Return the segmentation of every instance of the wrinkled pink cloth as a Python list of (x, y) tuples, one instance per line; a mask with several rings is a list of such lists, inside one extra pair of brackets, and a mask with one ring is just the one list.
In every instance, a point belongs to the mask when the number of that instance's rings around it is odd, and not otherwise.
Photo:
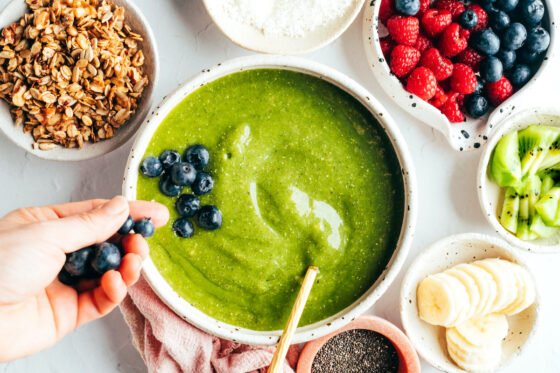
[[(264, 373), (272, 358), (274, 348), (261, 348), (243, 345), (211, 336), (191, 325), (179, 317), (160, 300), (142, 277), (139, 282), (129, 290), (129, 295), (121, 305), (121, 309), (125, 319), (131, 330), (134, 344), (142, 356), (150, 372), (173, 373), (177, 372), (200, 373), (242, 373), (249, 372)], [(292, 373), (297, 361), (299, 350), (299, 346), (292, 346), (289, 351), (287, 359), (288, 364), (284, 364), (286, 373)]]

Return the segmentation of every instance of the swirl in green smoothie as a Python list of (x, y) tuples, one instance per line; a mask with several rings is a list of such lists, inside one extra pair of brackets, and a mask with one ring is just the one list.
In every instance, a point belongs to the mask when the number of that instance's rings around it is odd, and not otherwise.
[[(152, 258), (161, 274), (182, 297), (209, 316), (237, 326), (258, 330), (274, 330), (283, 328), (307, 267), (314, 264), (321, 269), (299, 326), (307, 325), (335, 314), (353, 303), (373, 285), (391, 257), (399, 237), (403, 218), (404, 191), (399, 163), (387, 136), (371, 114), (356, 100), (338, 88), (320, 79), (289, 71), (264, 69), (237, 73), (217, 80), (190, 94), (163, 120), (144, 155), (158, 155), (166, 149), (184, 150), (188, 145), (200, 143), (209, 149), (212, 157), (209, 168), (216, 182), (212, 193), (202, 197), (202, 203), (217, 205), (222, 212), (224, 220), (221, 230), (208, 232), (198, 228), (191, 239), (180, 239), (172, 231), (171, 224), (159, 230), (150, 242)], [(156, 180), (139, 177), (137, 198), (158, 201), (168, 206), (174, 219), (174, 199), (160, 194)]]

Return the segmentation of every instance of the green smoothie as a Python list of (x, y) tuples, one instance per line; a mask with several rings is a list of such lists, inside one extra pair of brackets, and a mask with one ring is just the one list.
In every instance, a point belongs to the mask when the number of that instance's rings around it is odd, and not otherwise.
[(220, 230), (209, 232), (198, 228), (191, 239), (177, 238), (170, 225), (177, 216), (174, 207), (175, 199), (163, 195), (158, 189), (158, 181), (139, 176), (137, 199), (155, 200), (169, 207), (173, 219), (150, 240), (151, 258), (163, 276), (182, 297), (205, 313), (217, 319), (237, 326), (258, 330), (274, 330), (283, 328), (308, 266), (315, 265), (321, 269), (299, 326), (307, 325), (335, 314), (356, 301), (377, 279), (393, 253), (400, 233), (404, 211), (404, 191), (399, 163), (388, 138), (371, 113), (352, 97), (329, 83), (303, 74), (281, 70), (263, 69), (237, 73), (214, 81), (186, 97), (163, 121), (153, 137), (145, 155), (158, 155), (167, 148), (182, 151), (189, 145), (202, 144), (209, 149), (212, 158), (208, 169), (216, 181), (213, 192), (201, 198), (202, 203), (216, 205), (223, 213), (223, 225)]

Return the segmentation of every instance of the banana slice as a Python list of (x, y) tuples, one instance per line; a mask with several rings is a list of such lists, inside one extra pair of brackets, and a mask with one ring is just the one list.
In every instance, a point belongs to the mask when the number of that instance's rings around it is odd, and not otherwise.
[(489, 341), (485, 346), (475, 346), (471, 344), (463, 337), (459, 334), (456, 328), (449, 328), (446, 332), (447, 349), (450, 357), (459, 367), (469, 372), (493, 372), (499, 364), (501, 359), (501, 341)]
[(490, 313), (496, 298), (497, 290), (497, 286), (492, 276), (486, 271), (478, 267), (471, 264), (467, 264), (460, 264), (455, 267), (458, 270), (467, 273), (474, 281), (477, 285), (479, 290), (481, 300), (480, 301), (475, 314), (478, 315), (482, 315)]
[(520, 313), (530, 306), (535, 302), (536, 296), (535, 284), (530, 274), (523, 267), (514, 264), (511, 269), (515, 276), (518, 292), (516, 300), (508, 307), (501, 312), (510, 316)]
[(497, 285), (497, 293), (496, 298), (492, 307), (491, 312), (499, 312), (508, 307), (514, 302), (517, 296), (516, 280), (508, 267), (507, 262), (500, 259), (487, 259), (471, 263), (476, 266), (477, 266), (486, 271), (492, 276)]
[(448, 326), (452, 324), (458, 317), (462, 309), (463, 305), (459, 304), (456, 299), (455, 290), (454, 286), (446, 278), (451, 276), (449, 276), (442, 273), (429, 276), (422, 280), (417, 290), (417, 304), (419, 312), (419, 317), (423, 320), (433, 325)]
[(465, 339), (469, 344), (479, 347), (483, 347), (491, 342), (496, 343), (501, 342), (507, 335), (509, 328), (507, 318), (503, 315), (492, 314), (484, 316), (479, 316), (471, 319), (455, 327), (457, 333)]
[(469, 297), (469, 301), (468, 314), (465, 318), (469, 319), (475, 315), (476, 315), (481, 301), (481, 297), (479, 289), (476, 283), (473, 278), (463, 271), (459, 270), (456, 266), (444, 272), (460, 281), (467, 291)]

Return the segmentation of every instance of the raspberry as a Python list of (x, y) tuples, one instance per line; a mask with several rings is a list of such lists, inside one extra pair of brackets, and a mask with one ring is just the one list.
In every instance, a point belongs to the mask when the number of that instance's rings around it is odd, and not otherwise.
[(441, 56), (440, 52), (435, 48), (431, 48), (424, 52), (420, 61), (420, 65), (429, 68), (434, 74), (435, 78), (439, 81), (445, 80), (451, 76), (453, 72), (453, 64), (450, 60), (446, 58)]
[(417, 15), (418, 16), (420, 16), (430, 8), (432, 1), (433, 0), (420, 0), (420, 9)]
[(412, 17), (394, 16), (387, 21), (387, 27), (390, 35), (394, 41), (398, 44), (402, 44), (410, 46), (414, 46), (417, 40), (419, 33), (419, 21), (417, 17)]
[(380, 46), (385, 59), (388, 59), (394, 47), (394, 43), (392, 39), (389, 37), (385, 37), (380, 39)]
[(424, 30), (429, 36), (434, 37), (438, 35), (446, 29), (452, 22), (452, 16), (449, 11), (445, 10), (429, 9), (431, 10), (426, 11), (422, 17), (422, 26)]
[(455, 123), (459, 123), (464, 121), (465, 117), (460, 108), (459, 104), (457, 100), (454, 96), (450, 96), (445, 103), (441, 106), (440, 111), (447, 117), (450, 122)]
[(398, 77), (403, 77), (409, 74), (416, 66), (419, 60), (421, 55), (419, 51), (412, 47), (403, 45), (397, 45), (393, 50), (391, 54), (390, 63), (390, 67), (392, 72)]
[(441, 108), (445, 103), (448, 99), (448, 97), (444, 90), (443, 90), (441, 86), (437, 85), (435, 93), (433, 97), (429, 102), (431, 105), (437, 108)]
[(490, 101), (494, 106), (498, 106), (510, 97), (513, 93), (513, 88), (510, 82), (506, 77), (502, 77), (501, 79), (496, 82), (492, 83), (486, 83), (486, 92), (487, 96)]
[(459, 16), (463, 13), (465, 9), (465, 5), (461, 2), (456, 0), (438, 0), (435, 4), (435, 8), (441, 10), (445, 10), (449, 11), (452, 15), (454, 20), (458, 19)]
[(458, 23), (451, 23), (444, 31), (440, 38), (439, 44), (440, 50), (444, 56), (449, 57), (453, 57), (455, 56), (467, 48), (468, 42), (466, 36), (462, 31), (463, 31)]
[(423, 67), (418, 67), (412, 72), (408, 78), (406, 89), (407, 91), (416, 95), (422, 99), (426, 101), (430, 100), (434, 96), (436, 92), (437, 86), (437, 82), (435, 77), (432, 71), (427, 68)]
[(392, 16), (395, 14), (393, 0), (381, 0), (380, 8), (379, 13), (379, 19), (380, 19), (382, 23), (386, 25), (387, 20)]
[(477, 71), (479, 70), (480, 62), (485, 58), (473, 49), (469, 47), (466, 49), (457, 56), (457, 62), (464, 64), (472, 68), (473, 70)]
[(456, 92), (462, 94), (470, 94), (474, 92), (476, 88), (477, 83), (477, 79), (475, 73), (469, 66), (460, 63), (454, 65), (453, 73), (451, 77), (450, 84), (451, 89)]
[(417, 41), (414, 47), (422, 53), (428, 49), (433, 47), (433, 44), (431, 40), (424, 35), (423, 34), (419, 34)]
[(471, 30), (475, 31), (479, 31), (487, 28), (489, 20), (488, 19), (488, 15), (486, 11), (480, 6), (476, 4), (472, 4), (467, 7), (472, 10), (476, 13), (478, 18), (478, 22), (476, 26)]

